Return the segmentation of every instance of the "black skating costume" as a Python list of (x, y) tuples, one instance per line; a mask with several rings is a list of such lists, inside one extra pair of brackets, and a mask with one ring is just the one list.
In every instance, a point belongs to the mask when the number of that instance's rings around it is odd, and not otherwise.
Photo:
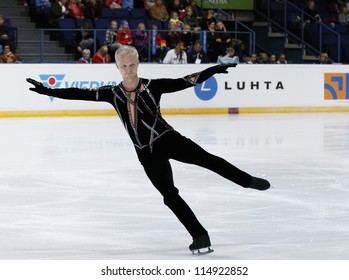
[[(123, 124), (133, 142), (137, 155), (147, 175), (155, 187), (163, 196), (165, 205), (170, 208), (194, 239), (200, 236), (208, 236), (206, 230), (199, 222), (192, 211), (179, 194), (178, 190), (174, 185), (171, 167), (169, 159), (172, 159), (204, 167), (211, 170), (237, 184), (244, 187), (260, 188), (251, 185), (254, 177), (240, 170), (223, 159), (209, 153), (189, 139), (183, 136), (176, 131), (165, 121), (161, 115), (159, 103), (162, 94), (179, 91), (203, 82), (216, 73), (226, 73), (227, 67), (219, 65), (211, 67), (201, 72), (175, 79), (155, 79), (151, 80), (140, 78), (138, 86), (133, 92), (133, 99), (130, 92), (126, 91), (121, 84), (114, 86), (104, 86), (97, 89), (81, 89), (77, 88), (57, 89), (50, 89), (45, 87), (40, 83), (28, 78), (28, 81), (36, 86), (30, 90), (50, 96), (65, 99), (100, 101), (109, 102), (118, 113)], [(209, 243), (209, 238), (204, 245), (197, 247), (206, 247)]]

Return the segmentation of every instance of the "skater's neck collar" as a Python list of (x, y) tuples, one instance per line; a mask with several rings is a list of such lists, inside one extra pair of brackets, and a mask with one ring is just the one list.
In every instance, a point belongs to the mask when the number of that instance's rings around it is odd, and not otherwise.
[(138, 91), (141, 87), (141, 78), (138, 78), (138, 83), (136, 87), (132, 90), (126, 90), (122, 81), (120, 84), (122, 88), (124, 92), (125, 90), (125, 92), (130, 94), (130, 93)]

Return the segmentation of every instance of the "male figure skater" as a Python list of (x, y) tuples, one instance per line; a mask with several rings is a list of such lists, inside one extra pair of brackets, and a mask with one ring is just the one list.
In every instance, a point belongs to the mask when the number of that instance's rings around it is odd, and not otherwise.
[(50, 96), (66, 99), (84, 100), (109, 102), (115, 108), (133, 143), (140, 162), (150, 180), (163, 197), (165, 205), (170, 208), (192, 237), (193, 241), (189, 248), (194, 254), (212, 253), (210, 239), (208, 233), (198, 220), (190, 208), (181, 197), (178, 190), (174, 185), (173, 177), (169, 159), (174, 159), (183, 162), (197, 165), (208, 169), (245, 188), (251, 188), (259, 190), (267, 190), (270, 186), (269, 181), (254, 177), (237, 168), (223, 159), (207, 152), (195, 143), (174, 130), (163, 118), (160, 112), (160, 99), (162, 94), (177, 91), (200, 84), (216, 73), (228, 73), (227, 68), (236, 66), (236, 64), (219, 65), (210, 67), (203, 71), (180, 78), (172, 79), (147, 79), (138, 77), (139, 58), (137, 50), (131, 46), (122, 46), (115, 53), (116, 65), (120, 72), (123, 80), (116, 86), (111, 85), (93, 89), (70, 88), (66, 89), (52, 89), (44, 87), (42, 83), (29, 78), (28, 82), (34, 85), (30, 90)]

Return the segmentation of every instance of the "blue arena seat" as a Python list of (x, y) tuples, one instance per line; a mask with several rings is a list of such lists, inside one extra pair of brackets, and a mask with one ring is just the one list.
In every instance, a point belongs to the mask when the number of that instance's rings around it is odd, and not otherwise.
[(118, 9), (113, 9), (115, 10), (114, 13), (113, 18), (120, 18), (127, 19), (131, 16), (130, 15), (129, 9), (125, 8), (120, 8)]
[(83, 25), (83, 23), (87, 21), (88, 22), (90, 27), (93, 28), (93, 23), (91, 19), (75, 19), (75, 25), (77, 28), (81, 28)]
[(110, 22), (108, 19), (95, 19), (94, 23), (95, 25), (95, 29), (98, 29), (94, 32), (96, 32), (96, 36), (97, 46), (99, 47), (103, 45), (104, 44), (106, 31), (109, 28)]
[(58, 25), (60, 29), (72, 29), (70, 30), (64, 30), (60, 33), (62, 37), (63, 44), (66, 46), (71, 46), (73, 43), (73, 33), (75, 32), (72, 30), (76, 28), (74, 19), (68, 18), (61, 18), (59, 21)]
[[(150, 19), (146, 21), (146, 28), (148, 29), (152, 29), (151, 27), (154, 23), (157, 26), (158, 30), (163, 30), (162, 22), (159, 20)], [(166, 29), (168, 29), (167, 27)]]
[(349, 63), (349, 35), (342, 35), (341, 38), (341, 46), (342, 58), (345, 63)]
[(131, 13), (131, 18), (138, 19), (145, 19), (147, 18), (147, 14), (145, 9), (143, 8), (134, 8), (136, 9), (132, 9), (130, 15)]
[(4, 22), (6, 27), (12, 27), (11, 19), (9, 18), (4, 18)]
[(145, 23), (145, 20), (138, 18), (131, 18), (129, 21), (130, 30), (131, 29), (137, 29), (138, 24), (141, 23)]
[(306, 24), (304, 28), (305, 36), (305, 41), (311, 45), (316, 48), (319, 48), (320, 41), (319, 36), (319, 25), (315, 23), (308, 23), (310, 24)]
[(348, 25), (338, 24), (336, 24), (334, 30), (339, 33), (343, 35), (349, 35), (349, 29)]
[(109, 8), (103, 7), (101, 11), (101, 14), (102, 18), (109, 19), (111, 19), (114, 15), (113, 10)]

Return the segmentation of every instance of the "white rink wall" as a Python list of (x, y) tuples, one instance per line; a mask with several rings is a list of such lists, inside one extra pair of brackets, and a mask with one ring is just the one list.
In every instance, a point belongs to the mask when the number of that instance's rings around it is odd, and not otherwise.
[[(349, 65), (248, 65), (241, 64), (234, 68), (229, 68), (229, 74), (218, 74), (201, 85), (178, 92), (164, 95), (162, 99), (162, 107), (165, 112), (204, 113), (232, 113), (302, 111), (349, 111), (349, 71)], [(97, 87), (103, 85), (120, 83), (121, 77), (115, 64), (102, 65), (98, 64), (85, 65), (77, 64), (1, 64), (0, 73), (2, 87), (0, 95), (0, 116), (20, 116), (40, 114), (45, 111), (47, 115), (54, 114), (66, 114), (83, 111), (87, 114), (103, 114), (111, 111), (111, 105), (97, 102), (75, 101), (60, 100), (38, 95), (28, 90), (31, 85), (25, 81), (29, 77), (49, 84), (53, 87)], [(212, 65), (175, 65), (141, 64), (139, 70), (140, 76), (146, 78), (176, 78), (202, 70)]]

